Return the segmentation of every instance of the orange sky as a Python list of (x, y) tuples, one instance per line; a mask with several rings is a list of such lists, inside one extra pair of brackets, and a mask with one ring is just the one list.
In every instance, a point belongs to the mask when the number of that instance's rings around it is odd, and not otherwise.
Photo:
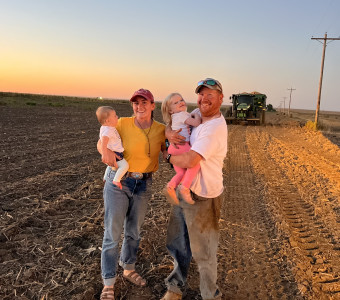
[[(214, 14), (208, 14), (203, 0), (160, 2), (149, 2), (133, 0), (122, 3), (104, 0), (99, 3), (84, 2), (81, 6), (75, 1), (33, 1), (16, 0), (0, 2), (0, 11), (2, 44), (0, 48), (0, 91), (124, 99), (129, 99), (136, 89), (145, 88), (151, 90), (156, 100), (161, 102), (169, 93), (178, 92), (189, 102), (196, 102), (195, 87), (198, 81), (207, 77), (217, 78), (222, 84), (224, 91), (224, 103), (229, 105), (229, 96), (235, 93), (257, 91), (267, 94), (267, 101), (276, 107), (282, 104), (284, 98), (289, 99), (289, 88), (293, 88), (292, 108), (314, 109), (316, 105), (322, 50), (322, 45), (310, 37), (322, 37), (327, 29), (329, 37), (340, 36), (340, 19), (337, 14), (340, 9), (340, 1), (325, 2), (313, 0), (287, 1), (295, 6), (293, 12), (286, 2), (274, 2), (267, 0), (260, 3), (248, 0), (242, 3), (225, 1), (214, 1)], [(337, 91), (340, 66), (340, 41), (336, 41), (327, 47), (322, 95), (321, 110), (340, 110), (340, 99)], [(242, 11), (242, 26), (237, 25), (240, 21), (238, 11)], [(288, 16), (290, 22), (283, 22)]]

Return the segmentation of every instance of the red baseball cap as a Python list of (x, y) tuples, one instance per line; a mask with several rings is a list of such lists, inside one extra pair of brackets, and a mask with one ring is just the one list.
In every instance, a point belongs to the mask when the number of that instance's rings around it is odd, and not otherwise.
[(131, 97), (130, 102), (133, 102), (137, 96), (140, 96), (146, 99), (146, 100), (150, 100), (152, 104), (153, 102), (154, 104), (154, 98), (152, 94), (149, 90), (145, 89), (139, 89), (138, 91), (134, 92), (133, 96)]

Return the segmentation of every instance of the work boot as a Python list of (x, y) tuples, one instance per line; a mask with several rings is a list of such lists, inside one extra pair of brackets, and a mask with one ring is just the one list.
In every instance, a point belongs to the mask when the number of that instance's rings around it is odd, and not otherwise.
[(180, 300), (182, 299), (182, 295), (178, 294), (168, 290), (165, 295), (160, 299), (163, 300)]

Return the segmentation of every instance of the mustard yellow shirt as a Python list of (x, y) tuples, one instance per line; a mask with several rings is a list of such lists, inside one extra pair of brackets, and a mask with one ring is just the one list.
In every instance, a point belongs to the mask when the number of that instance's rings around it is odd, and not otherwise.
[[(119, 119), (116, 127), (121, 137), (124, 150), (124, 157), (129, 164), (129, 172), (140, 172), (145, 173), (157, 171), (159, 166), (159, 153), (165, 149), (165, 125), (153, 120), (151, 127), (143, 130), (137, 127), (134, 122), (135, 117), (124, 117)], [(150, 157), (148, 157), (149, 145), (146, 135), (148, 134), (150, 145)]]

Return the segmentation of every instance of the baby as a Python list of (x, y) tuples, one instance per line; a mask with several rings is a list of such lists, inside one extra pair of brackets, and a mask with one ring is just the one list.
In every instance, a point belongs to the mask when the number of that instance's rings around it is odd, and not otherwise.
[(125, 174), (128, 170), (129, 166), (127, 161), (123, 157), (123, 152), (124, 150), (120, 136), (116, 128), (118, 121), (118, 117), (115, 111), (112, 107), (108, 106), (99, 106), (96, 112), (96, 115), (98, 120), (101, 125), (100, 132), (99, 136), (101, 141), (101, 152), (103, 162), (108, 160), (109, 151), (113, 151), (116, 155), (115, 155), (118, 168), (115, 175), (113, 180), (113, 184), (122, 189), (120, 181)]
[[(164, 122), (171, 127), (172, 130), (182, 129), (179, 133), (186, 138), (186, 143), (183, 145), (177, 145), (178, 149), (171, 144), (168, 149), (168, 154), (180, 154), (189, 151), (191, 147), (189, 142), (190, 134), (190, 126), (196, 127), (201, 124), (201, 117), (197, 114), (191, 114), (187, 112), (187, 106), (181, 95), (178, 93), (171, 93), (163, 102), (161, 108)], [(176, 189), (178, 185), (178, 190), (184, 201), (190, 204), (195, 204), (190, 193), (190, 187), (193, 180), (200, 168), (200, 164), (198, 164), (192, 168), (185, 169), (175, 166), (174, 167), (176, 174), (163, 190), (169, 202), (178, 205), (179, 201), (176, 195)]]

